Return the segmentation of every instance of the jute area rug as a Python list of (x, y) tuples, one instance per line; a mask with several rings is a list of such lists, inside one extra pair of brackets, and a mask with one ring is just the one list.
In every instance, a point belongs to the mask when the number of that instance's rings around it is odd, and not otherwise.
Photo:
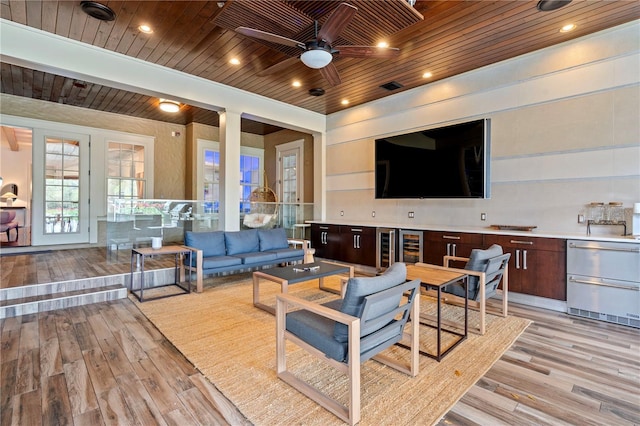
[[(226, 279), (200, 294), (189, 294), (137, 304), (140, 309), (175, 346), (255, 425), (342, 425), (340, 420), (276, 377), (275, 368), (275, 317), (253, 306), (251, 275), (242, 274), (237, 281)], [(513, 317), (505, 318), (489, 315), (487, 319), (487, 333), (483, 336), (470, 333), (467, 339), (439, 362), (425, 356), (420, 356), (420, 374), (413, 378), (372, 360), (363, 363), (361, 374), (361, 425), (428, 425), (436, 423), (489, 369), (513, 343), (529, 324), (529, 320)], [(334, 397), (346, 401), (347, 379), (292, 344), (287, 348), (289, 369)], [(289, 286), (289, 293), (311, 300), (322, 302), (338, 296), (318, 290), (316, 281)], [(279, 286), (262, 281), (261, 292), (266, 303), (274, 305)], [(421, 325), (421, 348), (435, 348), (435, 331)], [(408, 359), (409, 351), (398, 346), (388, 350), (392, 356)], [(461, 309), (447, 306), (444, 316), (449, 319), (460, 319)], [(432, 299), (421, 297), (421, 312), (433, 311), (435, 303)], [(478, 314), (470, 310), (470, 324), (477, 324)], [(338, 280), (327, 278), (324, 283), (339, 288)]]

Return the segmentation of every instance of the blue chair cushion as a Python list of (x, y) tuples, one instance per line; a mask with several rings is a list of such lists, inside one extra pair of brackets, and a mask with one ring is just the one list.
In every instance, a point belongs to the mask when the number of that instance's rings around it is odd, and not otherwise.
[[(485, 272), (487, 261), (492, 258), (503, 254), (503, 248), (499, 245), (495, 244), (486, 249), (473, 249), (469, 258), (465, 266), (465, 269), (481, 272)], [(474, 276), (468, 276), (468, 296), (470, 300), (477, 300), (479, 295), (479, 278)], [(443, 290), (448, 293), (463, 297), (465, 296), (465, 291), (463, 285), (458, 283), (445, 287)]]
[[(347, 285), (347, 289), (339, 310), (346, 314), (357, 317), (361, 317), (365, 297), (367, 296), (395, 286), (405, 282), (407, 273), (405, 263), (398, 262), (391, 265), (383, 274), (373, 277), (358, 277), (350, 278)], [(348, 342), (348, 328), (345, 324), (335, 323), (334, 334), (334, 338), (339, 342)]]
[(257, 252), (260, 250), (258, 234), (258, 230), (242, 230), (244, 231), (230, 232), (225, 232), (224, 235), (226, 245), (227, 255), (232, 255), (244, 253)]
[(223, 231), (203, 232), (197, 232), (187, 231), (185, 234), (185, 245), (203, 250), (203, 257), (223, 256), (226, 255), (225, 240), (225, 234)]
[(259, 229), (258, 232), (260, 251), (266, 251), (280, 249), (284, 249), (289, 247), (288, 240), (285, 229), (283, 228), (274, 228), (266, 230)]
[[(310, 345), (314, 347), (336, 361), (343, 362), (347, 361), (348, 344), (334, 339), (334, 331), (335, 323), (334, 321), (305, 310), (298, 310), (287, 314), (286, 319), (286, 329)], [(335, 309), (336, 306), (329, 306)]]

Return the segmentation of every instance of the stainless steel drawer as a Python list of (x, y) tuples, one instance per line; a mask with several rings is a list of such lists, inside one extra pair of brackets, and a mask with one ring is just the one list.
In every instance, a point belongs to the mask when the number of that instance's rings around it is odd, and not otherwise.
[(567, 242), (567, 274), (573, 274), (633, 282), (640, 282), (640, 244), (629, 243), (599, 242), (572, 240)]

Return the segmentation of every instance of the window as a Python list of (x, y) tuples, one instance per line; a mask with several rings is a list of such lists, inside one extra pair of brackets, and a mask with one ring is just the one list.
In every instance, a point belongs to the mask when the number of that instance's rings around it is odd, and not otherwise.
[(204, 191), (203, 196), (205, 213), (219, 213), (219, 200), (220, 196), (219, 192), (220, 174), (220, 155), (219, 151), (209, 150), (204, 150), (203, 179)]
[(241, 175), (240, 190), (240, 213), (247, 213), (251, 210), (250, 197), (253, 190), (261, 186), (261, 178), (262, 170), (261, 157), (252, 155), (241, 155), (240, 162), (240, 171)]
[(114, 206), (115, 200), (120, 199), (128, 200), (132, 201), (138, 199), (145, 198), (145, 191), (146, 183), (144, 166), (145, 164), (145, 147), (142, 145), (112, 142), (108, 142), (107, 185), (107, 193), (108, 205), (110, 209)]
[[(219, 143), (198, 139), (198, 161), (199, 165), (197, 173), (198, 185), (197, 190), (204, 201), (204, 213), (218, 213), (220, 197), (220, 158)], [(262, 178), (264, 168), (263, 164), (264, 150), (259, 148), (241, 147), (240, 168), (240, 213), (250, 212), (250, 195), (253, 190), (263, 185)]]
[(79, 141), (67, 139), (47, 137), (46, 142), (45, 169), (45, 234), (76, 233), (78, 229), (80, 196), (80, 145)]

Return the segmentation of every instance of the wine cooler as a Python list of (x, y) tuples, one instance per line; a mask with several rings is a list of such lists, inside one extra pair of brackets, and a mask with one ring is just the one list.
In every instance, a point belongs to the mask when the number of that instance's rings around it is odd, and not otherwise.
[(423, 232), (415, 230), (407, 230), (401, 229), (399, 232), (399, 262), (412, 263), (423, 262), (423, 250), (424, 246), (423, 239)]
[(396, 230), (391, 228), (377, 228), (376, 249), (376, 268), (378, 272), (384, 271), (392, 264), (396, 261)]

